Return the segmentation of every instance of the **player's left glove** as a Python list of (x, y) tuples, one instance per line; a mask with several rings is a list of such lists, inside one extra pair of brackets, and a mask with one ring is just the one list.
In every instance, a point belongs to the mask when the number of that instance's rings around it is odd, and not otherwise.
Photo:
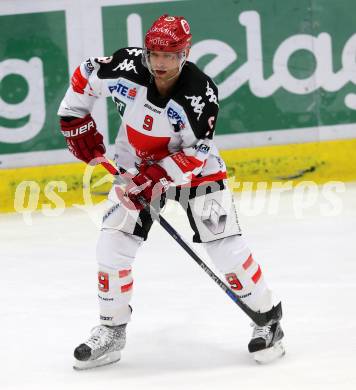
[(131, 183), (127, 185), (126, 190), (126, 195), (131, 201), (134, 205), (137, 210), (141, 210), (145, 207), (139, 202), (139, 197), (142, 197), (149, 203), (158, 197), (165, 192), (166, 192), (169, 186), (173, 181), (162, 167), (157, 164), (153, 164), (151, 165), (144, 165), (140, 166), (139, 173), (131, 179)]

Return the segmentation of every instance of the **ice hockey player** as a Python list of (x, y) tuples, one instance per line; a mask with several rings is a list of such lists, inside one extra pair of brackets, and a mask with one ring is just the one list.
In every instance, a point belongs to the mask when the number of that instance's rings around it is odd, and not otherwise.
[[(148, 211), (142, 207), (138, 197), (142, 196), (153, 204), (162, 205), (166, 198), (177, 200), (185, 210), (194, 234), (193, 241), (203, 244), (217, 270), (223, 274), (231, 289), (240, 296), (242, 301), (255, 311), (266, 312), (273, 308), (272, 295), (265, 281), (260, 267), (253, 257), (250, 250), (241, 234), (231, 193), (227, 186), (226, 166), (213, 142), (213, 137), (219, 109), (218, 91), (213, 81), (188, 60), (192, 37), (189, 24), (183, 17), (164, 15), (156, 20), (145, 35), (144, 48), (131, 47), (121, 48), (110, 57), (89, 58), (76, 69), (71, 79), (71, 84), (59, 108), (60, 126), (70, 151), (79, 159), (88, 163), (100, 153), (105, 154), (103, 139), (90, 113), (97, 98), (111, 96), (121, 117), (121, 123), (116, 140), (115, 163), (134, 174), (132, 180), (127, 180), (125, 197), (118, 197), (115, 185), (108, 196), (109, 207), (104, 216), (97, 249), (100, 324), (93, 329), (89, 338), (74, 350), (75, 368), (82, 370), (119, 361), (126, 341), (126, 327), (131, 317), (132, 310), (130, 304), (133, 289), (132, 266), (137, 251), (147, 237), (153, 221)], [(264, 362), (285, 354), (282, 342), (283, 334), (278, 317), (266, 326), (255, 326), (248, 348), (258, 362)]]

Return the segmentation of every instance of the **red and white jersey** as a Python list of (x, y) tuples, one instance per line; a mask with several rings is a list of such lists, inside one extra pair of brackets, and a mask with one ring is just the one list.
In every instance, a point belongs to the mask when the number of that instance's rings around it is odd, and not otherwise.
[(83, 117), (91, 111), (97, 98), (111, 96), (122, 120), (116, 140), (116, 152), (115, 159), (118, 165), (126, 169), (136, 168), (142, 161), (155, 161), (165, 169), (176, 185), (188, 184), (197, 185), (204, 181), (226, 179), (226, 166), (212, 140), (219, 108), (218, 92), (214, 82), (191, 62), (185, 64), (170, 96), (165, 98), (159, 95), (152, 76), (142, 62), (142, 49), (133, 47), (119, 49), (110, 57), (90, 58), (76, 69), (72, 77), (70, 86), (59, 108), (58, 115), (65, 117)]

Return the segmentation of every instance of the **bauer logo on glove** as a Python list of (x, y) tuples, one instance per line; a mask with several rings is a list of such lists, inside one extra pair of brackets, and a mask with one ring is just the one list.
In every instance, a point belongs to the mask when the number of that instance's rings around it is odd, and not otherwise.
[(91, 128), (95, 128), (94, 120), (80, 127), (77, 127), (70, 130), (63, 130), (61, 131), (64, 136), (64, 137), (68, 138), (75, 137), (79, 135), (83, 134), (89, 131), (90, 131)]
[(97, 154), (104, 154), (106, 150), (103, 141), (103, 137), (97, 130), (95, 121), (89, 113), (88, 115), (83, 118), (66, 117), (62, 117), (60, 123), (61, 127), (61, 131), (65, 138), (69, 151), (77, 158), (87, 163), (96, 158)]

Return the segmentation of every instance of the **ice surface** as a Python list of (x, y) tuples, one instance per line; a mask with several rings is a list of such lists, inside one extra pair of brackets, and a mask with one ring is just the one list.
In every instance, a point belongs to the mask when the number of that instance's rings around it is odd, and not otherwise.
[[(239, 195), (240, 222), (256, 259), (260, 264), (269, 284), (283, 301), (286, 357), (266, 366), (257, 365), (246, 350), (251, 333), (250, 321), (234, 304), (158, 225), (153, 227), (149, 240), (140, 251), (134, 267), (133, 319), (128, 328), (128, 343), (119, 364), (79, 373), (72, 369), (72, 349), (87, 337), (91, 327), (97, 324), (95, 243), (99, 229), (88, 214), (76, 208), (66, 210), (60, 217), (48, 217), (39, 212), (32, 216), (32, 226), (25, 224), (21, 215), (0, 216), (1, 295), (0, 388), (4, 389), (145, 389), (239, 389), (304, 389), (356, 389), (356, 185), (348, 185), (347, 191), (337, 194), (342, 211), (333, 216), (322, 216), (321, 205), (327, 202), (320, 196), (314, 205), (298, 212), (293, 205), (297, 200), (291, 192), (283, 194), (277, 213), (271, 215), (266, 208), (256, 216)], [(192, 236), (183, 213), (171, 204), (164, 215), (187, 238)], [(98, 219), (100, 206), (89, 210)]]

